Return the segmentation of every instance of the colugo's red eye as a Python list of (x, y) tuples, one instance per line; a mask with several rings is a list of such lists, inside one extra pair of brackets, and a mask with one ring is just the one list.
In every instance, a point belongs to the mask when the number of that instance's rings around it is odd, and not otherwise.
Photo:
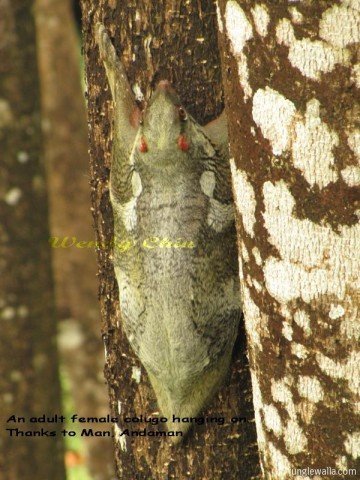
[(190, 145), (185, 135), (179, 135), (178, 140), (178, 146), (182, 151), (186, 151), (188, 150)]
[(148, 146), (146, 141), (144, 137), (141, 137), (139, 145), (139, 150), (140, 152), (145, 153), (148, 151)]
[(180, 106), (178, 110), (180, 120), (184, 121), (187, 120), (187, 116), (186, 112), (183, 108), (183, 107)]

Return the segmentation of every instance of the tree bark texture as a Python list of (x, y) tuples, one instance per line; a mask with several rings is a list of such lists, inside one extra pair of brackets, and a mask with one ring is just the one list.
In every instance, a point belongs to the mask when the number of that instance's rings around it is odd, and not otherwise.
[[(62, 425), (29, 423), (30, 417), (55, 414), (61, 412), (56, 341), (56, 328), (50, 248), (48, 242), (49, 237), (46, 183), (41, 159), (42, 151), (38, 74), (36, 61), (35, 34), (32, 1), (13, 1), (1, 0), (0, 5), (0, 28), (2, 35), (0, 50), (0, 138), (1, 146), (0, 213), (0, 247), (1, 251), (0, 270), (0, 308), (1, 330), (0, 380), (1, 386), (0, 407), (2, 420), (1, 431), (1, 452), (0, 456), (1, 476), (4, 480), (48, 479), (63, 480), (65, 476), (63, 457), (62, 436), (37, 438), (20, 436), (12, 438), (6, 428), (26, 431), (53, 430), (59, 430)], [(11, 415), (25, 417), (25, 423), (5, 423)]]
[(246, 330), (248, 339), (257, 432), (264, 478), (278, 480), (297, 478), (294, 469), (325, 468), (316, 478), (352, 478), (346, 469), (359, 468), (360, 444), (359, 417), (360, 360), (359, 345), (359, 248), (360, 230), (358, 221), (360, 168), (359, 161), (359, 65), (360, 11), (357, 1), (288, 2), (220, 0), (217, 18), (222, 38), (226, 104), (230, 128), (233, 182), (237, 205), (242, 289)]
[[(109, 203), (108, 180), (110, 165), (112, 102), (94, 38), (94, 26), (99, 20), (104, 23), (125, 66), (130, 82), (137, 92), (142, 91), (146, 97), (159, 79), (167, 79), (172, 81), (186, 108), (202, 124), (216, 117), (222, 110), (222, 92), (217, 41), (215, 4), (211, 2), (188, 1), (153, 2), (148, 1), (110, 2), (100, 1), (96, 9), (89, 0), (82, 0), (88, 91), (88, 105), (90, 133), (92, 197), (98, 242), (109, 245), (113, 235), (112, 215)], [(230, 378), (204, 414), (208, 416), (222, 415), (228, 418), (224, 427), (207, 425), (195, 427), (180, 446), (172, 448), (165, 438), (120, 436), (123, 430), (130, 427), (122, 421), (115, 427), (117, 474), (122, 479), (214, 478), (244, 479), (257, 478), (258, 464), (244, 336), (243, 331), (237, 345)], [(130, 348), (122, 330), (118, 304), (118, 291), (115, 283), (110, 248), (103, 248), (98, 251), (101, 308), (107, 356), (106, 375), (109, 385), (113, 414), (120, 416), (155, 416), (157, 405), (146, 375)], [(248, 423), (237, 425), (228, 423), (232, 416), (245, 416)], [(140, 428), (149, 428), (149, 424), (139, 424)]]
[[(77, 413), (84, 417), (105, 416), (109, 411), (108, 398), (103, 371), (104, 357), (101, 336), (100, 314), (97, 297), (96, 261), (95, 250), (87, 247), (94, 237), (90, 207), (88, 150), (85, 103), (80, 80), (80, 47), (70, 1), (58, 0), (37, 0), (36, 5), (37, 34), (42, 104), (42, 120), (47, 176), (49, 185), (50, 217), (56, 300), (60, 329), (59, 342), (61, 361), (70, 380), (72, 394)], [(85, 461), (95, 480), (110, 480), (113, 476), (113, 451), (111, 439), (99, 437), (86, 437), (84, 441), (86, 449)], [(62, 249), (62, 239), (69, 238)], [(86, 241), (84, 249), (77, 247)], [(94, 423), (94, 431), (100, 425)]]

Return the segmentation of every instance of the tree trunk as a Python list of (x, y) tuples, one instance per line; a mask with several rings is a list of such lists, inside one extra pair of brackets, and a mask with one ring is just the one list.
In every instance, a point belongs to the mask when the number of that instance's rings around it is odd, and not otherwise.
[[(76, 31), (70, 2), (62, 0), (36, 0), (36, 11), (38, 49), (42, 102), (42, 120), (48, 181), (49, 185), (51, 235), (53, 239), (53, 259), (57, 307), (60, 323), (60, 347), (61, 361), (70, 380), (72, 394), (77, 412), (85, 417), (104, 416), (109, 412), (108, 399), (103, 372), (104, 362), (99, 310), (97, 298), (96, 259), (94, 248), (86, 248), (93, 236), (89, 188), (87, 133), (85, 103), (80, 80), (80, 46)], [(86, 448), (86, 464), (96, 480), (105, 480), (113, 478), (113, 451), (111, 439), (99, 437), (86, 437), (84, 441)], [(69, 248), (61, 248), (62, 239), (69, 237), (65, 244)], [(84, 242), (85, 248), (78, 248), (79, 242)], [(95, 424), (94, 429), (103, 428)]]
[[(62, 445), (61, 424), (30, 423), (30, 418), (61, 413), (56, 342), (56, 328), (49, 239), (46, 185), (41, 157), (41, 140), (38, 74), (36, 64), (35, 36), (32, 1), (2, 0), (0, 4), (0, 19), (2, 35), (0, 54), (0, 142), (2, 147), (0, 191), (1, 258), (0, 273), (0, 304), (1, 334), (0, 379), (1, 387), (0, 408), (2, 416), (0, 464), (4, 480), (48, 479), (63, 480), (65, 476)], [(41, 427), (46, 431), (56, 431), (55, 438), (44, 435), (42, 439), (16, 434), (15, 429), (24, 432), (41, 431)], [(13, 415), (26, 418), (24, 422), (7, 421)], [(7, 429), (13, 429), (12, 437)]]
[[(94, 26), (99, 20), (104, 23), (124, 64), (130, 83), (142, 91), (147, 99), (151, 89), (158, 80), (165, 79), (172, 81), (187, 109), (202, 124), (216, 117), (222, 110), (222, 94), (217, 43), (215, 6), (214, 2), (181, 1), (153, 2), (148, 1), (108, 2), (100, 1), (97, 10), (89, 0), (82, 1), (87, 69), (91, 159), (92, 195), (97, 238), (104, 245), (109, 244), (113, 236), (112, 214), (109, 204), (108, 179), (110, 166), (111, 128), (111, 107), (109, 89), (94, 40)], [(115, 429), (117, 473), (121, 479), (205, 478), (222, 479), (225, 473), (229, 479), (251, 479), (258, 473), (258, 464), (248, 370), (245, 351), (244, 333), (240, 334), (232, 367), (231, 377), (204, 414), (208, 416), (225, 416), (227, 421), (223, 427), (209, 424), (195, 427), (180, 446), (171, 447), (166, 439), (151, 437), (127, 437), (120, 434), (130, 426), (123, 421), (124, 417), (155, 416), (157, 405), (145, 372), (130, 348), (119, 321), (118, 293), (109, 248), (99, 249), (100, 298), (107, 357), (106, 374), (110, 388), (110, 398), (114, 415), (121, 418)], [(230, 419), (236, 416), (246, 417), (247, 423), (231, 424)], [(142, 429), (149, 425), (142, 423), (131, 427)]]
[(336, 471), (354, 468), (360, 454), (358, 408), (360, 356), (358, 346), (360, 327), (356, 319), (359, 303), (359, 245), (360, 233), (357, 215), (359, 206), (359, 132), (356, 128), (359, 112), (356, 96), (360, 87), (359, 62), (360, 11), (356, 1), (299, 2), (289, 5), (268, 1), (264, 2), (224, 0), (219, 3), (219, 27), (222, 33), (225, 91), (230, 129), (233, 179), (238, 215), (238, 230), (245, 322), (248, 339), (258, 441), (265, 478), (280, 480), (294, 478), (297, 469), (305, 469), (301, 475), (312, 476), (307, 468), (329, 468), (317, 473), (319, 478), (351, 478)]

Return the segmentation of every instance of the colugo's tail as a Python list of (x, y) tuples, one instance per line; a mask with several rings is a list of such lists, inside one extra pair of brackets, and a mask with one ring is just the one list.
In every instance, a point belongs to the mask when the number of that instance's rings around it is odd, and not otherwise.
[(193, 422), (186, 420), (198, 416), (202, 411), (221, 384), (228, 370), (231, 357), (231, 351), (217, 363), (215, 368), (205, 371), (198, 379), (193, 389), (184, 391), (182, 388), (177, 389), (175, 380), (174, 382), (175, 388), (171, 391), (167, 389), (164, 382), (149, 373), (149, 377), (157, 398), (159, 408), (163, 416), (167, 418), (167, 430), (176, 433), (181, 431), (182, 435), (176, 435), (169, 437), (174, 444), (180, 443), (184, 438), (193, 424)]

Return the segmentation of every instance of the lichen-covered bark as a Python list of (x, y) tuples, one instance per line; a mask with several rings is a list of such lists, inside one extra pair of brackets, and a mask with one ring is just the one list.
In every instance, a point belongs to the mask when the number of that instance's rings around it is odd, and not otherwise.
[[(38, 74), (36, 64), (35, 36), (32, 1), (16, 0), (0, 0), (0, 29), (2, 33), (0, 49), (0, 134), (1, 156), (0, 197), (0, 299), (1, 340), (0, 353), (0, 383), (1, 439), (0, 460), (1, 478), (5, 480), (48, 479), (63, 480), (65, 476), (63, 460), (62, 437), (59, 433), (60, 426), (29, 422), (30, 417), (55, 414), (61, 412), (57, 362), (56, 331), (49, 237), (46, 185), (41, 157), (41, 137)], [(56, 437), (44, 436), (40, 438), (25, 436), (10, 437), (7, 428), (17, 428), (21, 431), (40, 431), (42, 426), (44, 430), (58, 430)], [(27, 418), (25, 423), (6, 423), (7, 419), (13, 415)]]
[[(101, 20), (112, 36), (115, 47), (125, 66), (131, 83), (147, 95), (157, 80), (166, 78), (172, 81), (186, 107), (201, 124), (218, 115), (222, 108), (222, 95), (216, 33), (215, 5), (211, 2), (154, 1), (107, 2), (101, 1), (96, 9), (89, 0), (82, 0), (87, 68), (91, 160), (92, 196), (98, 241), (109, 245), (113, 232), (111, 211), (109, 206), (108, 179), (110, 164), (111, 130), (111, 107), (110, 96), (104, 72), (99, 60), (94, 38), (94, 25)], [(115, 430), (117, 473), (123, 479), (203, 478), (222, 479), (247, 479), (254, 478), (258, 472), (258, 464), (253, 421), (243, 333), (237, 346), (230, 379), (204, 415), (225, 415), (228, 420), (234, 415), (247, 417), (248, 422), (241, 425), (197, 426), (181, 446), (171, 447), (166, 438), (119, 436), (125, 427), (135, 429), (121, 421)], [(121, 328), (121, 321), (118, 309), (118, 296), (109, 248), (99, 250), (100, 299), (107, 356), (106, 371), (113, 413), (118, 416), (155, 416), (157, 405), (146, 375), (130, 348)], [(140, 424), (143, 429), (148, 424)]]
[[(90, 208), (88, 147), (85, 103), (80, 80), (80, 47), (69, 0), (36, 0), (37, 41), (41, 86), (44, 151), (49, 189), (51, 235), (54, 239), (52, 253), (54, 270), (56, 301), (60, 329), (59, 342), (61, 360), (71, 384), (71, 390), (77, 412), (84, 417), (105, 416), (109, 411), (107, 391), (103, 374), (103, 346), (101, 335), (100, 315), (97, 297), (96, 258), (94, 248), (77, 248), (78, 242), (92, 242), (94, 238)], [(113, 476), (113, 451), (111, 438), (85, 437), (84, 441), (86, 449), (86, 463), (96, 480), (110, 480)], [(70, 237), (65, 245), (73, 245), (61, 249), (61, 242), (64, 237)], [(103, 425), (94, 424), (93, 429), (103, 429)]]
[(360, 446), (359, 413), (360, 362), (359, 343), (360, 327), (358, 319), (359, 297), (359, 245), (360, 231), (358, 219), (360, 168), (360, 132), (356, 126), (359, 116), (359, 62), (360, 10), (357, 1), (288, 2), (221, 0), (217, 11), (224, 53), (225, 100), (228, 108), (234, 191), (236, 196), (240, 253), (240, 273), (244, 302), (245, 325), (247, 330), (258, 441), (265, 479), (294, 479), (292, 468), (333, 468), (319, 473), (318, 478), (347, 478), (345, 471), (359, 466)]

